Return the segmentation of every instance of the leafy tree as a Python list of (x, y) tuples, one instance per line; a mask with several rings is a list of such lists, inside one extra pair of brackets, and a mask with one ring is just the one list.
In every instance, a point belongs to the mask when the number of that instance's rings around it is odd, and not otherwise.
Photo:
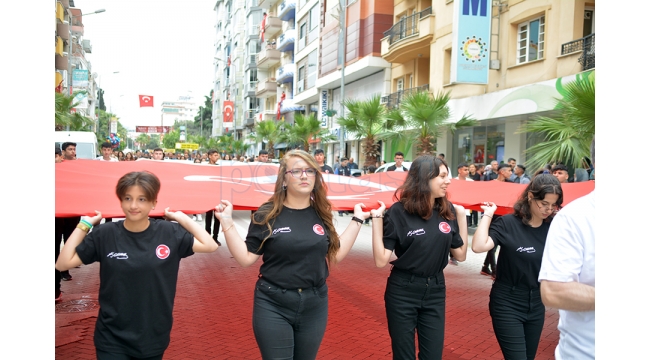
[(337, 120), (341, 128), (349, 132), (358, 139), (363, 139), (362, 152), (365, 157), (364, 167), (375, 164), (380, 155), (378, 141), (382, 134), (392, 129), (395, 123), (388, 120), (386, 107), (381, 104), (381, 99), (379, 95), (373, 95), (370, 99), (366, 100), (345, 99), (344, 104), (348, 111), (346, 118), (340, 117)]
[(158, 134), (153, 136), (150, 136), (149, 142), (146, 144), (145, 148), (151, 150), (156, 149), (154, 148), (160, 147), (160, 142)]
[(576, 167), (582, 167), (582, 157), (589, 155), (591, 142), (595, 134), (595, 76), (593, 72), (576, 76), (576, 80), (563, 86), (562, 98), (557, 100), (556, 115), (536, 117), (519, 128), (518, 133), (535, 133), (543, 135), (544, 141), (527, 149), (526, 153), (530, 155), (525, 164), (533, 169), (538, 169), (549, 163), (560, 161), (569, 166)]
[(174, 149), (176, 144), (176, 143), (180, 142), (180, 129), (177, 128), (164, 135), (163, 140), (163, 147), (167, 149)]
[[(97, 128), (95, 133), (100, 146), (104, 142), (109, 138), (109, 125), (112, 117), (117, 117), (115, 114), (98, 109), (96, 109), (97, 119)], [(122, 134), (127, 134), (128, 132), (125, 127), (123, 127), (118, 118), (117, 129), (117, 133)], [(126, 146), (126, 139), (121, 137), (120, 145), (118, 149), (123, 150)]]
[(267, 150), (269, 154), (269, 158), (272, 159), (274, 158), (274, 148), (275, 140), (279, 137), (283, 127), (281, 123), (277, 123), (273, 120), (266, 120), (258, 122), (255, 126), (255, 141), (262, 142), (266, 141), (267, 145)]
[(336, 140), (336, 137), (330, 133), (327, 129), (321, 127), (320, 122), (313, 113), (308, 116), (306, 116), (300, 113), (295, 113), (294, 124), (290, 126), (284, 126), (284, 131), (279, 132), (278, 141), (285, 142), (288, 144), (296, 144), (304, 150), (310, 153), (310, 140), (314, 140), (329, 141)]
[(199, 107), (199, 111), (197, 115), (194, 119), (195, 124), (200, 130), (201, 126), (201, 118), (204, 120), (202, 121), (204, 134), (207, 128), (208, 134), (212, 133), (211, 132), (212, 126), (212, 110), (213, 112), (212, 105), (213, 107), (212, 100), (213, 90), (211, 90), (208, 96), (204, 96), (204, 105)]
[(234, 140), (233, 139), (232, 134), (225, 134), (217, 137), (218, 143), (217, 149), (220, 153), (224, 153), (233, 154), (233, 146), (232, 144)]
[(87, 131), (93, 123), (91, 119), (73, 111), (73, 110), (78, 104), (73, 97), (82, 92), (76, 92), (71, 96), (61, 93), (55, 92), (55, 131), (61, 131), (67, 128), (71, 131)]
[(245, 154), (245, 153), (251, 146), (251, 145), (244, 142), (244, 140), (235, 140), (233, 141), (232, 142), (232, 148), (234, 153), (238, 156)]
[(405, 95), (398, 107), (389, 112), (387, 116), (390, 126), (394, 126), (403, 130), (394, 134), (396, 138), (411, 137), (415, 137), (416, 141), (416, 147), (418, 155), (427, 154), (433, 154), (436, 144), (437, 137), (441, 134), (443, 130), (448, 130), (453, 134), (457, 129), (476, 125), (477, 121), (465, 115), (456, 123), (449, 122), (451, 114), (448, 104), (450, 97), (450, 93), (441, 92), (436, 95), (433, 95), (426, 91), (420, 91)]
[(98, 91), (98, 108), (104, 111), (106, 111), (106, 109), (104, 97), (104, 90), (100, 88)]
[(148, 144), (150, 140), (150, 136), (149, 135), (145, 133), (141, 133), (136, 139), (135, 141), (140, 144), (140, 149), (141, 149), (147, 145), (145, 144)]

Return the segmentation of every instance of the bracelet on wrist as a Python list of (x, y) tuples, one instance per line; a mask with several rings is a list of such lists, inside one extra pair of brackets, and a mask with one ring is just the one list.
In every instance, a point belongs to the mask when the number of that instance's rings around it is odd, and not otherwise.
[(79, 222), (77, 226), (75, 227), (85, 232), (86, 233), (88, 233), (91, 228), (84, 223), (83, 222)]
[(483, 217), (488, 217), (492, 219), (493, 217), (491, 215), (483, 214)]
[(353, 216), (351, 220), (358, 222), (359, 224), (363, 224), (364, 220), (361, 219), (356, 217), (357, 216)]
[(374, 218), (383, 218), (384, 216), (380, 214), (376, 214), (376, 215), (371, 216)]
[(92, 229), (93, 225), (88, 221), (84, 219), (81, 219), (80, 222), (81, 223), (85, 225), (89, 228)]
[(221, 232), (224, 233), (229, 230), (233, 228), (234, 226), (234, 222), (231, 226), (226, 229), (224, 228), (221, 229)]

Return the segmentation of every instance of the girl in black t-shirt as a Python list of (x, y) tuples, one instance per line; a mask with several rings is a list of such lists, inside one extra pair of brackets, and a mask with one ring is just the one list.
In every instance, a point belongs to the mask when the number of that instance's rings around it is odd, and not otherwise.
[(252, 265), (262, 256), (263, 260), (254, 295), (253, 322), (254, 334), (263, 359), (315, 359), (325, 331), (328, 311), (328, 290), (326, 282), (329, 265), (340, 262), (347, 255), (356, 239), (362, 223), (370, 214), (362, 211), (363, 204), (355, 204), (353, 221), (339, 237), (333, 224), (332, 207), (327, 197), (326, 185), (315, 159), (309, 154), (301, 150), (292, 150), (282, 158), (273, 196), (254, 213), (244, 242), (233, 227), (232, 204), (224, 199), (214, 212), (221, 222), (229, 250), (237, 262), (244, 267)]
[(552, 174), (540, 174), (533, 178), (514, 205), (514, 213), (498, 217), (491, 223), (497, 207), (493, 202), (487, 202), (481, 207), (484, 211), (484, 215), (473, 238), (472, 250), (477, 253), (488, 251), (496, 246), (501, 246), (495, 280), (490, 293), (489, 309), (494, 331), (505, 359), (534, 359), (538, 346), (544, 322), (545, 308), (540, 296), (538, 277), (540, 269), (547, 235), (551, 219), (562, 204), (563, 196), (561, 185)]
[(399, 199), (386, 213), (382, 222), (381, 214), (385, 206), (370, 212), (373, 217), (372, 232), (373, 254), (376, 266), (383, 267), (388, 263), (393, 250), (398, 259), (390, 262), (393, 266), (388, 280), (384, 297), (389, 331), (394, 359), (416, 359), (414, 330), (418, 331), (419, 359), (442, 359), (444, 336), (446, 290), (443, 272), (450, 252), (457, 261), (465, 261), (467, 249), (467, 227), (464, 207), (453, 205), (447, 198), (447, 187), (451, 184), (448, 167), (445, 161), (430, 155), (424, 155), (415, 159), (410, 168), (404, 184), (397, 189), (394, 198)]
[(94, 217), (84, 217), (66, 242), (56, 263), (56, 268), (61, 271), (83, 264), (90, 264), (96, 261), (101, 262), (99, 298), (100, 308), (95, 329), (94, 340), (98, 359), (162, 359), (163, 354), (169, 344), (172, 325), (172, 314), (180, 260), (197, 252), (215, 252), (217, 245), (205, 230), (181, 211), (169, 212), (169, 208), (165, 208), (165, 217), (178, 223), (149, 218), (149, 212), (155, 208), (160, 187), (160, 181), (154, 174), (147, 172), (131, 172), (121, 177), (116, 186), (116, 193), (126, 220), (98, 225), (103, 217), (98, 210)]

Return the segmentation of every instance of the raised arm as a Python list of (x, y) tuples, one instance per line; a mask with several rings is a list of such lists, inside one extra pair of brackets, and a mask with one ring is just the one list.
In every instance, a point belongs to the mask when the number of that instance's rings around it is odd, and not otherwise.
[(238, 263), (243, 267), (248, 267), (257, 261), (260, 256), (248, 251), (246, 244), (237, 231), (232, 216), (233, 206), (228, 200), (222, 200), (222, 203), (215, 207), (215, 215), (219, 220), (230, 252)]
[(372, 222), (372, 240), (373, 258), (377, 267), (383, 267), (389, 262), (392, 251), (384, 247), (383, 238), (383, 214), (385, 209), (385, 205), (382, 201), (377, 201), (381, 205), (379, 209), (370, 211), (370, 214), (373, 219)]
[[(337, 253), (335, 258), (337, 263), (341, 262), (349, 252), (355, 241), (359, 233), (362, 224), (357, 221), (353, 220), (339, 237), (340, 243), (340, 247)], [(359, 219), (364, 220), (370, 216), (370, 212), (365, 212), (361, 209), (367, 206), (363, 205), (365, 204), (359, 203), (354, 206), (354, 216)]]
[(489, 235), (489, 231), (490, 225), (497, 207), (495, 203), (491, 202), (486, 202), (480, 207), (484, 210), (484, 214), (480, 221), (479, 225), (473, 237), (472, 246), (472, 251), (476, 253), (480, 253), (488, 251), (494, 248), (494, 243)]
[(454, 258), (455, 259), (462, 262), (466, 260), (467, 249), (468, 247), (468, 240), (467, 221), (464, 207), (459, 205), (454, 205), (456, 213), (457, 222), (459, 227), (459, 232), (464, 244), (460, 247), (455, 249), (449, 249)]
[(75, 229), (65, 243), (65, 244), (59, 255), (59, 257), (55, 265), (56, 269), (60, 271), (65, 271), (80, 265), (83, 263), (76, 252), (76, 248), (84, 239), (90, 229), (88, 226), (84, 226), (84, 222), (88, 222), (93, 226), (95, 226), (101, 222), (102, 216), (99, 211), (95, 211), (96, 215), (92, 218), (86, 216), (82, 218), (81, 226), (79, 226)]
[(169, 206), (165, 210), (165, 216), (167, 219), (175, 221), (194, 236), (194, 241), (192, 249), (195, 253), (210, 253), (216, 251), (218, 247), (216, 243), (203, 227), (196, 222), (192, 220), (185, 214), (181, 211), (169, 212)]

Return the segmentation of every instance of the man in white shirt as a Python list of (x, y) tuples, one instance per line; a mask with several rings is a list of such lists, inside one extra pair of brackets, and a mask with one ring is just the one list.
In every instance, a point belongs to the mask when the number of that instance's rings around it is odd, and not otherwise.
[(155, 160), (163, 161), (164, 159), (164, 153), (162, 149), (160, 148), (155, 148), (153, 151), (153, 155), (152, 159)]
[(112, 157), (112, 148), (111, 143), (107, 142), (103, 142), (105, 143), (102, 143), (101, 148), (102, 156), (97, 158), (95, 160), (104, 161), (116, 162), (120, 161), (116, 158)]

